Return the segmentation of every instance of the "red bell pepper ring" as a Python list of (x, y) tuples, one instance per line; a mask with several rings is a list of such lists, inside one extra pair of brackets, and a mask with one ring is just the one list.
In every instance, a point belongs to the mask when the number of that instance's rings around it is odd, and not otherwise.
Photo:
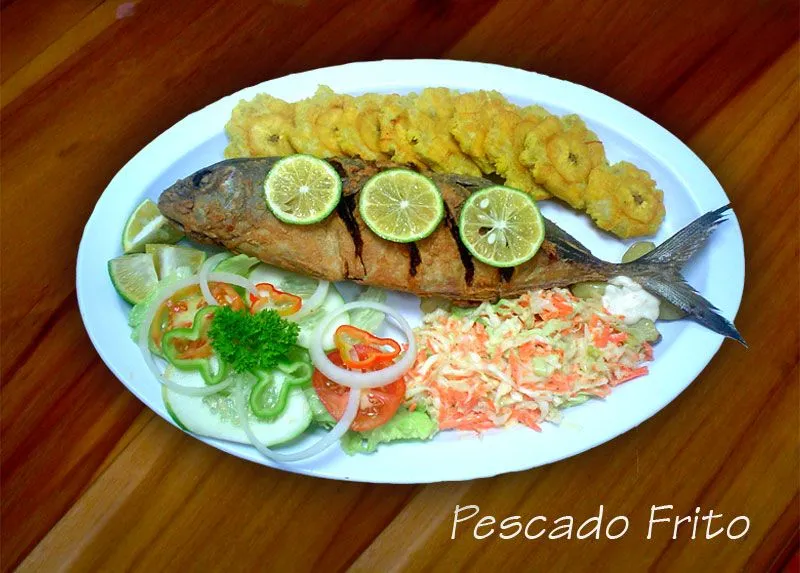
[(302, 305), (302, 298), (298, 296), (278, 290), (272, 284), (264, 282), (256, 285), (259, 296), (250, 293), (251, 313), (255, 314), (263, 310), (270, 309), (275, 310), (282, 317), (288, 316), (299, 311)]
[(366, 331), (350, 325), (343, 325), (338, 327), (334, 335), (334, 341), (344, 365), (350, 369), (362, 370), (367, 369), (381, 369), (391, 364), (401, 351), (401, 345), (395, 340), (388, 338), (380, 338)]

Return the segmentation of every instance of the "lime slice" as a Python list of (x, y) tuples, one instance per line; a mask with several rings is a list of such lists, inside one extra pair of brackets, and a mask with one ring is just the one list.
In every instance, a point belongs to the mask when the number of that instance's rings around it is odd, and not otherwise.
[(528, 194), (508, 187), (496, 186), (484, 189), (473, 194), (464, 202), (459, 219), (459, 228), (461, 240), (473, 256), (480, 261), (495, 267), (511, 267), (526, 262), (534, 256), (540, 247), (545, 235), (544, 221), (535, 202)]
[(206, 258), (206, 253), (197, 249), (192, 248), (161, 244), (147, 244), (145, 247), (145, 252), (152, 255), (155, 263), (156, 270), (159, 280), (162, 280), (175, 272), (178, 267), (187, 267), (192, 274), (197, 273), (202, 265)]
[(185, 236), (161, 214), (156, 204), (148, 198), (141, 202), (127, 220), (122, 237), (122, 244), (124, 253), (143, 252), (147, 243), (175, 243)]
[(293, 224), (311, 224), (323, 220), (334, 210), (340, 200), (342, 184), (338, 174), (328, 162), (311, 156), (299, 154), (290, 156), (280, 160), (273, 166), (266, 178), (264, 188), (266, 201), (273, 214), (281, 221)]
[(139, 253), (126, 255), (108, 261), (108, 269), (111, 280), (118, 293), (129, 303), (136, 304), (142, 301), (157, 287), (158, 281), (154, 260), (152, 254)]
[(444, 215), (444, 207), (441, 195), (434, 182), (422, 175), (405, 169), (390, 169), (374, 176), (365, 184), (359, 195), (359, 212), (367, 226), (375, 233), (386, 240), (405, 243), (416, 241), (429, 236), (441, 221)]

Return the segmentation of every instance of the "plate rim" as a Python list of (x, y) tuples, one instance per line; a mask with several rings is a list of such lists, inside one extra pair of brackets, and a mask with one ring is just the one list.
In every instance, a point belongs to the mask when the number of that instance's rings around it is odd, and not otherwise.
[[(191, 113), (154, 138), (136, 154), (115, 174), (98, 199), (82, 233), (76, 264), (76, 291), (81, 318), (91, 341), (102, 360), (120, 382), (150, 409), (176, 427), (174, 421), (160, 409), (152, 406), (134, 384), (128, 382), (104, 350), (104, 346), (89, 326), (88, 314), (91, 304), (87, 299), (86, 268), (91, 230), (103, 206), (112, 201), (110, 191), (121, 187), (126, 176), (144, 158), (170, 144), (186, 127), (212, 111), (234, 105), (238, 99), (262, 92), (277, 93), (282, 85), (300, 81), (310, 86), (328, 82), (338, 75), (357, 77), (364, 85), (361, 91), (376, 90), (370, 83), (378, 71), (379, 78), (389, 70), (393, 72), (394, 82), (382, 82), (380, 89), (384, 91), (413, 85), (424, 87), (409, 72), (417, 76), (421, 68), (436, 71), (435, 76), (443, 79), (436, 84), (456, 89), (487, 89), (486, 85), (479, 87), (458, 87), (447, 79), (452, 73), (469, 72), (466, 76), (489, 75), (534, 79), (590, 99), (601, 108), (608, 108), (630, 120), (627, 126), (636, 125), (637, 137), (633, 139), (616, 118), (610, 128), (630, 141), (657, 141), (658, 145), (642, 145), (664, 167), (678, 164), (681, 169), (670, 169), (687, 190), (691, 185), (679, 175), (691, 170), (693, 177), (710, 186), (704, 191), (720, 200), (730, 203), (722, 186), (705, 163), (685, 144), (668, 130), (630, 106), (588, 87), (535, 72), (496, 64), (442, 59), (392, 59), (349, 63), (291, 74), (252, 85), (225, 96)], [(270, 467), (328, 479), (377, 483), (424, 483), (476, 479), (540, 467), (581, 453), (613, 439), (646, 421), (675, 400), (698, 376), (718, 353), (724, 338), (695, 325), (700, 330), (697, 334), (706, 344), (705, 357), (695, 363), (685, 377), (661, 403), (636, 416), (636, 421), (618, 426), (611, 434), (601, 433), (578, 448), (568, 450), (541, 463), (527, 464), (509, 464), (505, 469), (484, 471), (471, 469), (467, 471), (445, 472), (427, 477), (403, 478), (399, 476), (388, 476), (384, 479), (328, 474), (321, 468), (306, 464), (290, 465), (277, 464), (263, 459), (253, 447), (206, 438), (189, 433), (193, 437), (235, 456)], [(734, 319), (740, 307), (744, 289), (745, 271), (744, 241), (736, 214), (731, 210), (727, 223), (734, 242), (732, 247), (739, 256), (731, 263), (736, 273), (727, 284), (724, 304), (714, 300), (730, 320)], [(185, 143), (178, 147), (188, 154), (195, 150)], [(597, 107), (589, 114), (576, 110), (583, 118), (598, 113)], [(669, 161), (655, 151), (669, 150)], [(173, 156), (163, 167), (167, 168), (178, 160)], [(215, 129), (205, 129), (212, 135), (221, 129), (218, 124)], [(701, 211), (713, 209), (720, 204), (701, 207)], [(679, 343), (685, 336), (677, 336), (674, 342)], [(501, 90), (505, 96), (513, 95), (507, 90)], [(467, 83), (475, 86), (476, 81), (471, 78)]]

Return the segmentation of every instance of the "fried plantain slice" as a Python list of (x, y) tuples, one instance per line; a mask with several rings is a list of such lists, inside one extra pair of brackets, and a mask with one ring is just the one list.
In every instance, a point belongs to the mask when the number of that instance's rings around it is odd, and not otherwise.
[(391, 160), (397, 163), (414, 166), (426, 170), (427, 165), (417, 152), (412, 143), (413, 137), (409, 132), (411, 125), (409, 117), (409, 110), (418, 96), (412, 93), (406, 96), (392, 94), (386, 97), (379, 117), (380, 137), (379, 141), (381, 151), (389, 156)]
[(545, 119), (535, 128), (527, 134), (523, 148), (519, 158), (521, 163), (529, 168), (535, 181), (556, 197), (560, 198), (576, 209), (583, 209), (585, 205), (585, 190), (590, 171), (596, 166), (605, 164), (605, 154), (600, 150), (590, 150), (590, 145), (586, 142), (596, 142), (596, 135), (588, 129), (578, 116), (566, 116), (562, 119), (552, 116)]
[(313, 96), (300, 101), (294, 104), (295, 117), (295, 129), (288, 135), (292, 145), (298, 152), (305, 153), (319, 157), (329, 157), (343, 155), (339, 142), (339, 126), (343, 113), (343, 109), (346, 100), (352, 96), (337, 94), (327, 86), (320, 85)]
[(499, 92), (481, 90), (461, 94), (454, 98), (454, 107), (453, 116), (450, 122), (450, 131), (461, 149), (480, 169), (485, 175), (496, 173), (495, 168), (487, 154), (486, 142), (493, 119), (502, 111), (513, 111), (515, 107), (506, 100)]
[(602, 165), (593, 169), (589, 175), (586, 191), (586, 211), (599, 227), (623, 238), (652, 234), (656, 232), (665, 215), (662, 191), (656, 187), (655, 182), (648, 173), (625, 161), (621, 161), (611, 166)]
[(281, 156), (292, 154), (295, 150), (288, 137), (294, 129), (294, 112), (292, 104), (266, 94), (258, 94), (252, 101), (242, 100), (234, 109), (225, 129), (230, 141), (225, 151), (225, 157)]
[(513, 187), (527, 192), (537, 200), (547, 199), (551, 196), (545, 189), (535, 182), (529, 170), (521, 163), (519, 159), (527, 134), (535, 128), (542, 120), (542, 116), (529, 110), (513, 111), (509, 109), (495, 110), (496, 115), (492, 120), (485, 142), (486, 155), (490, 161), (495, 172), (504, 178), (507, 186)]
[(338, 135), (340, 148), (345, 155), (359, 157), (365, 160), (383, 160), (388, 158), (380, 149), (380, 128), (379, 117), (384, 97), (379, 94), (366, 94), (361, 96), (346, 99), (343, 106), (343, 111)]

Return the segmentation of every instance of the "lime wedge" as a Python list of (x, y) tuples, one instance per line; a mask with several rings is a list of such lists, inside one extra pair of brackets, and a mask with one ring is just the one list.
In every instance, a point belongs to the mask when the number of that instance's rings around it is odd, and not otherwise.
[(441, 221), (444, 215), (444, 207), (441, 195), (434, 182), (422, 175), (406, 169), (390, 169), (374, 176), (365, 184), (359, 195), (359, 212), (365, 223), (374, 233), (389, 241), (405, 243), (416, 241), (429, 236)]
[(108, 270), (112, 283), (119, 294), (129, 303), (136, 304), (142, 301), (157, 287), (158, 281), (153, 255), (144, 253), (124, 255), (108, 261)]
[(535, 202), (528, 194), (508, 187), (496, 186), (484, 189), (473, 194), (464, 202), (459, 219), (459, 228), (461, 240), (473, 256), (480, 261), (495, 267), (511, 267), (526, 262), (534, 256), (540, 247), (545, 235), (544, 221)]
[(197, 249), (192, 248), (161, 244), (147, 244), (145, 247), (145, 252), (152, 255), (155, 263), (156, 270), (159, 280), (162, 280), (175, 272), (178, 267), (187, 267), (192, 274), (197, 273), (202, 265), (206, 258), (206, 253)]
[(339, 175), (328, 162), (308, 155), (297, 154), (279, 160), (272, 168), (266, 178), (264, 185), (266, 202), (273, 214), (281, 221), (293, 224), (313, 224), (326, 218), (335, 208), (340, 200), (342, 184)]
[(143, 252), (147, 243), (174, 243), (180, 240), (184, 235), (161, 214), (156, 204), (149, 199), (145, 199), (134, 211), (127, 220), (122, 237), (122, 245), (124, 253)]

